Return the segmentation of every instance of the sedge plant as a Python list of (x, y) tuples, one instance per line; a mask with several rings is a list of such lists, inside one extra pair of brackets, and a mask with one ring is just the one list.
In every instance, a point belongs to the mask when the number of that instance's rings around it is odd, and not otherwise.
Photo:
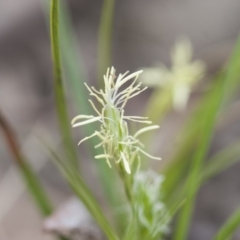
[[(148, 146), (151, 145), (152, 137), (141, 141), (144, 134), (154, 133), (159, 128), (158, 123), (167, 116), (170, 109), (184, 111), (193, 88), (205, 73), (205, 66), (202, 61), (191, 61), (192, 48), (188, 40), (178, 42), (172, 53), (172, 67), (168, 69), (162, 65), (157, 68), (151, 68), (129, 74), (129, 72), (117, 75), (113, 67), (106, 69), (111, 66), (112, 27), (113, 23), (115, 0), (104, 0), (99, 31), (99, 48), (98, 85), (103, 88), (98, 89), (85, 83), (86, 88), (92, 98), (87, 105), (85, 92), (81, 88), (81, 96), (76, 97), (79, 114), (70, 121), (66, 97), (65, 85), (83, 86), (82, 77), (76, 85), (76, 64), (71, 64), (72, 59), (68, 51), (69, 39), (62, 45), (66, 32), (59, 33), (59, 21), (66, 24), (66, 18), (60, 18), (59, 0), (52, 0), (50, 10), (51, 43), (54, 75), (54, 91), (57, 113), (64, 151), (60, 154), (49, 146), (45, 146), (51, 154), (73, 192), (84, 204), (101, 230), (109, 240), (162, 240), (169, 239), (173, 235), (173, 240), (186, 240), (191, 222), (191, 218), (198, 190), (209, 179), (239, 160), (239, 154), (238, 141), (222, 150), (209, 159), (207, 155), (218, 119), (224, 111), (227, 101), (239, 85), (240, 67), (239, 55), (240, 51), (240, 42), (239, 40), (228, 65), (221, 71), (210, 85), (208, 92), (202, 96), (196, 109), (180, 135), (182, 141), (166, 168), (162, 169), (158, 172), (146, 169), (146, 164), (140, 164), (145, 159), (161, 160), (158, 156), (154, 156), (149, 153)], [(117, 223), (124, 222), (121, 232), (108, 218), (99, 202), (83, 179), (79, 170), (82, 166), (77, 154), (76, 145), (72, 137), (71, 126), (86, 128), (86, 133), (92, 131), (90, 135), (83, 138), (78, 144), (89, 143), (88, 148), (101, 176), (101, 182), (107, 190), (106, 200), (112, 195), (122, 198), (117, 207), (115, 203), (108, 207), (112, 212), (116, 212), (116, 207), (121, 208), (124, 213), (121, 217), (117, 214), (113, 214)], [(11, 132), (7, 130), (5, 122), (0, 117), (0, 122), (12, 151), (15, 155), (25, 180), (29, 186), (29, 190), (43, 214), (47, 215), (51, 213), (52, 207), (48, 198), (40, 183), (30, 167), (25, 164), (25, 160), (13, 140)], [(125, 107), (128, 101), (142, 92), (148, 87), (142, 87), (142, 82), (155, 88), (147, 106), (144, 117), (125, 114)], [(238, 209), (215, 235), (214, 240), (230, 239), (240, 224), (240, 214)], [(135, 125), (144, 124), (146, 125), (133, 133), (130, 122)], [(177, 212), (178, 216), (173, 226), (170, 222)], [(68, 71), (63, 71), (63, 62)], [(75, 78), (67, 81), (66, 76)], [(115, 181), (116, 175), (119, 181)], [(121, 191), (125, 193), (123, 198)]]

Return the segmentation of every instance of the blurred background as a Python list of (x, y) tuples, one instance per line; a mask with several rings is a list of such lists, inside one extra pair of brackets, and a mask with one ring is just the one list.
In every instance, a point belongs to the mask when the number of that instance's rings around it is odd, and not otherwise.
[[(40, 131), (46, 131), (58, 145), (58, 130), (52, 88), (52, 68), (48, 25), (42, 0), (0, 0), (0, 109), (12, 125), (16, 132), (26, 155), (32, 160), (37, 171), (54, 202), (58, 205), (68, 198), (71, 193), (55, 168), (37, 142), (35, 134)], [(205, 81), (222, 67), (230, 54), (240, 30), (240, 0), (234, 0), (128, 0), (117, 0), (115, 8), (113, 35), (113, 63), (118, 72), (135, 71), (143, 67), (149, 67), (160, 61), (169, 66), (170, 62), (170, 50), (179, 36), (186, 36), (191, 40), (194, 50), (194, 58), (205, 61), (207, 68), (207, 75)], [(0, 134), (0, 240), (43, 240), (53, 239), (48, 235), (44, 234), (41, 227), (42, 221), (31, 200), (24, 188), (19, 175), (13, 164), (13, 157), (9, 152), (3, 137)], [(240, 164), (235, 165), (213, 179), (202, 188), (199, 194), (189, 239), (196, 240), (209, 239), (234, 209), (238, 206), (240, 198), (240, 180), (239, 176)], [(84, 74), (93, 85), (96, 81), (97, 57), (97, 37), (102, 1), (68, 0), (68, 5), (72, 15), (73, 26), (76, 33), (82, 67), (85, 71)], [(162, 124), (158, 139), (158, 151), (163, 160), (175, 149), (172, 143), (176, 133), (192, 108), (200, 92), (196, 91), (191, 98), (186, 111), (179, 113), (172, 112)], [(230, 124), (216, 134), (211, 149), (211, 153), (240, 137), (240, 121), (237, 117), (240, 109), (240, 103), (237, 98), (233, 104), (234, 114), (230, 115), (228, 120)], [(140, 113), (150, 93), (146, 92), (140, 97), (129, 103), (127, 111), (134, 110), (134, 115)], [(95, 185), (92, 178), (94, 171), (88, 176), (90, 184)], [(71, 118), (77, 114), (76, 110), (71, 108)], [(236, 239), (240, 239), (239, 234)]]

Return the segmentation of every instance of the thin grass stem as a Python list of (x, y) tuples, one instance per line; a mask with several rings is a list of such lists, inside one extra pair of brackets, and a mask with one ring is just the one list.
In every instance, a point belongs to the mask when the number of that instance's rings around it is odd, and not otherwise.
[(219, 230), (213, 239), (214, 240), (221, 240), (232, 239), (232, 236), (237, 229), (239, 228), (240, 224), (240, 206), (229, 218), (226, 222)]
[(29, 164), (26, 159), (21, 152), (20, 148), (17, 141), (12, 129), (1, 113), (0, 114), (0, 127), (2, 130), (9, 148), (14, 157), (16, 163), (20, 169), (25, 182), (28, 188), (29, 192), (32, 196), (42, 215), (47, 216), (52, 213), (52, 206), (49, 199), (38, 178)]
[(112, 36), (113, 20), (114, 12), (115, 0), (104, 0), (103, 3), (101, 14), (101, 15), (98, 38), (98, 77), (99, 85), (102, 86), (102, 77), (105, 73), (106, 69), (112, 65), (111, 54), (112, 56)]
[(239, 159), (240, 153), (240, 142), (238, 141), (236, 141), (236, 142), (215, 154), (214, 156), (209, 159), (201, 175), (201, 179), (202, 183), (208, 182), (207, 181), (211, 178), (212, 178), (226, 169), (236, 163), (239, 162), (240, 158)]
[(112, 227), (104, 215), (99, 205), (84, 182), (81, 178), (78, 173), (75, 169), (69, 167), (58, 155), (55, 151), (45, 144), (46, 147), (51, 155), (55, 161), (60, 170), (65, 177), (67, 181), (76, 195), (85, 205), (95, 220), (106, 235), (107, 236), (109, 240), (119, 240), (118, 236), (117, 235)]
[(78, 167), (78, 160), (75, 148), (72, 139), (70, 127), (70, 122), (68, 116), (63, 83), (62, 76), (62, 70), (60, 52), (59, 28), (59, 0), (51, 0), (50, 18), (51, 40), (52, 55), (54, 72), (54, 90), (58, 119), (65, 149), (66, 154), (70, 161), (71, 166), (75, 168)]

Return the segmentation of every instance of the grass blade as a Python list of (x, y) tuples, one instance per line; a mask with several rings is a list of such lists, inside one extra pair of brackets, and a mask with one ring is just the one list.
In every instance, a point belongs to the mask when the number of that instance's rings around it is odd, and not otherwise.
[(59, 0), (52, 0), (51, 3), (50, 19), (51, 33), (51, 42), (52, 54), (54, 73), (54, 89), (56, 105), (59, 123), (65, 149), (67, 157), (70, 159), (70, 164), (74, 167), (78, 166), (77, 162), (78, 162), (76, 151), (72, 140), (70, 127), (70, 123), (68, 118), (67, 107), (66, 103), (63, 83), (62, 76), (62, 71), (60, 53), (59, 30)]
[[(79, 61), (79, 57), (76, 53), (76, 43), (73, 30), (71, 26), (71, 22), (70, 18), (66, 4), (64, 0), (60, 0), (59, 4), (60, 4), (60, 42), (62, 50), (62, 55), (64, 64), (63, 68), (68, 80), (66, 84), (70, 89), (75, 101), (79, 114), (93, 115), (92, 109), (88, 101), (87, 102), (88, 97), (87, 92), (83, 84), (85, 76), (86, 75), (80, 74), (84, 71), (79, 66), (82, 61)], [(97, 166), (97, 170), (104, 190), (106, 194), (106, 199), (113, 205), (115, 205), (116, 197), (112, 188), (114, 184), (112, 182), (114, 177), (113, 172), (108, 166), (100, 161), (93, 161)], [(100, 150), (93, 147), (99, 143), (96, 138), (91, 138), (88, 142), (87, 146), (91, 157), (94, 159), (94, 156), (100, 154)], [(83, 129), (83, 133), (87, 136), (92, 134), (96, 129), (94, 124), (87, 124)]]
[(39, 209), (42, 214), (42, 215), (47, 216), (52, 213), (52, 206), (38, 178), (31, 167), (26, 160), (22, 153), (18, 144), (15, 136), (10, 126), (4, 118), (0, 112), (0, 129), (1, 127), (10, 150), (12, 153), (15, 159), (17, 164), (21, 171), (21, 173), (30, 193)]
[[(59, 32), (60, 36), (60, 44), (62, 51), (63, 69), (63, 73), (65, 77), (63, 80), (68, 79), (68, 81), (65, 81), (67, 87), (69, 88), (74, 99), (79, 113), (93, 115), (92, 110), (89, 106), (89, 102), (87, 102), (87, 98), (85, 88), (83, 88), (83, 82), (85, 78), (85, 74), (83, 74), (83, 70), (81, 66), (82, 61), (77, 54), (77, 46), (74, 33), (71, 24), (71, 22), (67, 6), (64, 0), (60, 0), (59, 3), (60, 10), (59, 14), (60, 28)], [(113, 174), (107, 165), (99, 161), (93, 161), (97, 166), (97, 170), (99, 174), (100, 180), (107, 197), (106, 197), (109, 202), (113, 205), (115, 205), (118, 198), (117, 198), (116, 194), (113, 194)], [(88, 141), (88, 146), (89, 152), (93, 160), (95, 155), (99, 155), (100, 153), (98, 149), (93, 147), (99, 143), (93, 138)], [(83, 129), (84, 135), (91, 135), (95, 131), (94, 124), (88, 124)], [(49, 1), (44, 0), (46, 1), (42, 1), (44, 13), (49, 13), (50, 5)], [(49, 15), (45, 14), (46, 21), (48, 24)]]
[(225, 87), (225, 91), (224, 102), (225, 103), (229, 100), (238, 89), (239, 85), (240, 71), (240, 35), (239, 35), (234, 48), (226, 69), (226, 73), (227, 83)]
[(106, 235), (107, 236), (109, 240), (118, 240), (117, 234), (115, 232), (105, 217), (101, 209), (98, 204), (81, 178), (78, 173), (75, 169), (69, 167), (66, 163), (66, 162), (61, 159), (60, 158), (55, 151), (45, 144), (46, 147), (55, 161), (62, 173), (76, 195), (85, 205), (95, 220)]
[(226, 222), (220, 229), (216, 235), (213, 239), (214, 240), (224, 240), (228, 239), (230, 240), (235, 231), (239, 228), (240, 224), (240, 206), (229, 218)]
[[(186, 174), (186, 169), (188, 168), (189, 162), (191, 158), (191, 154), (196, 146), (196, 141), (199, 131), (198, 119), (200, 119), (203, 114), (204, 109), (212, 100), (212, 96), (208, 95), (203, 97), (196, 111), (192, 115), (190, 121), (186, 125), (186, 126), (180, 134), (181, 138), (180, 145), (174, 156), (171, 160), (169, 165), (164, 170), (166, 177), (163, 186), (166, 193), (166, 199), (172, 194), (174, 189), (181, 181)], [(239, 57), (240, 53), (240, 36), (234, 49), (228, 65), (225, 71), (226, 73), (226, 81), (227, 83), (225, 87), (224, 100), (223, 102), (226, 103), (230, 99), (233, 94), (237, 90), (239, 85), (240, 67), (240, 61)], [(219, 88), (220, 82), (213, 81), (211, 88)]]
[(195, 197), (197, 191), (200, 186), (199, 174), (202, 166), (202, 162), (206, 156), (207, 151), (210, 143), (211, 136), (213, 132), (214, 124), (216, 117), (216, 115), (223, 101), (228, 99), (234, 91), (239, 83), (240, 71), (239, 73), (240, 66), (240, 62), (238, 58), (240, 51), (240, 39), (239, 39), (234, 50), (231, 58), (229, 62), (228, 67), (224, 76), (219, 78), (220, 83), (220, 87), (214, 90), (213, 97), (212, 101), (207, 104), (206, 107), (207, 111), (203, 115), (203, 120), (201, 121), (200, 136), (198, 140), (198, 147), (195, 153), (189, 175), (186, 181), (186, 191), (187, 201), (180, 215), (176, 231), (175, 232), (175, 240), (182, 240), (186, 239), (187, 231), (189, 226), (189, 222), (191, 218)]
[(214, 97), (210, 103), (205, 107), (206, 109), (201, 121), (200, 135), (198, 139), (198, 147), (195, 151), (192, 161), (188, 177), (187, 178), (185, 186), (186, 196), (186, 203), (180, 213), (176, 228), (175, 235), (174, 239), (179, 240), (185, 240), (187, 237), (187, 233), (190, 221), (191, 221), (191, 216), (193, 209), (196, 193), (200, 185), (199, 177), (202, 167), (202, 163), (206, 156), (210, 143), (212, 134), (213, 134), (215, 120), (220, 106), (223, 95), (225, 83), (225, 78), (219, 77), (218, 81), (222, 83), (220, 87), (221, 88), (213, 89), (213, 93)]
[[(62, 51), (63, 69), (64, 73), (66, 76), (64, 80), (67, 79), (66, 83), (66, 87), (70, 89), (72, 95), (73, 95), (77, 108), (81, 114), (92, 114), (92, 110), (90, 106), (88, 100), (87, 102), (88, 97), (86, 89), (83, 86), (83, 82), (86, 81), (86, 75), (83, 68), (83, 63), (78, 52), (78, 48), (74, 31), (72, 27), (71, 19), (69, 13), (68, 7), (65, 0), (59, 0), (59, 17), (60, 27), (59, 25), (60, 46)], [(87, 132), (88, 134), (94, 131), (93, 127), (90, 125), (85, 127), (92, 130)]]
[(99, 85), (102, 86), (102, 79), (103, 75), (108, 67), (111, 67), (112, 63), (111, 59), (112, 47), (112, 30), (113, 20), (114, 10), (115, 0), (104, 0), (103, 3), (100, 22), (98, 40), (98, 77)]
[[(50, 15), (51, 35), (51, 39), (52, 53), (54, 65), (55, 89), (55, 96), (57, 104), (57, 109), (60, 126), (67, 155), (72, 161), (72, 170), (77, 166), (77, 154), (76, 156), (74, 145), (72, 141), (70, 127), (67, 112), (66, 104), (64, 95), (64, 91), (62, 77), (62, 72), (60, 54), (59, 30), (59, 0), (52, 0)], [(102, 216), (102, 223), (98, 222), (101, 227), (105, 228), (105, 233), (110, 237), (112, 237), (108, 239), (117, 239), (112, 236), (110, 231), (106, 224), (106, 220)], [(76, 190), (76, 194), (78, 195), (85, 189), (81, 189), (82, 185), (78, 185), (80, 186)], [(94, 217), (100, 218), (101, 214), (98, 211), (94, 214), (98, 214)], [(77, 187), (74, 185), (75, 189)], [(82, 194), (82, 199), (84, 196)]]
[(211, 158), (209, 160), (201, 175), (201, 179), (202, 183), (206, 182), (207, 181), (211, 178), (215, 176), (226, 169), (227, 168), (231, 166), (240, 160), (240, 142), (238, 141), (235, 142), (235, 143), (218, 152), (218, 153)]
[[(229, 167), (230, 167), (236, 163), (240, 160), (240, 147), (239, 149), (240, 142), (236, 141), (235, 143), (228, 147), (220, 151), (208, 160), (205, 167), (204, 166), (201, 174), (200, 177), (201, 184), (205, 183), (210, 179), (222, 172)], [(170, 196), (168, 195), (166, 199), (167, 199), (168, 205), (170, 209), (172, 205), (174, 206), (178, 204), (184, 197), (183, 195), (184, 185), (183, 176), (180, 176), (183, 178), (179, 180), (179, 182), (178, 186), (172, 189), (172, 192)]]
[(133, 216), (131, 221), (128, 225), (127, 229), (125, 231), (124, 235), (122, 239), (125, 240), (133, 240), (137, 239), (139, 234), (138, 235), (137, 228), (137, 222), (135, 216)]

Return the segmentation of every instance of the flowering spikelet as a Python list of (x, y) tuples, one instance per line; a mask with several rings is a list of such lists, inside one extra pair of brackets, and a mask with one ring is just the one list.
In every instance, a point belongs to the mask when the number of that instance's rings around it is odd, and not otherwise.
[[(104, 75), (104, 79), (105, 89), (98, 91), (94, 87), (90, 87), (85, 83), (90, 95), (95, 97), (103, 109), (98, 110), (94, 103), (90, 100), (89, 101), (91, 105), (97, 114), (97, 116), (87, 115), (77, 115), (72, 121), (72, 126), (75, 127), (98, 121), (101, 123), (100, 131), (96, 131), (91, 135), (83, 139), (78, 143), (80, 144), (84, 141), (96, 136), (102, 141), (94, 147), (103, 147), (103, 153), (94, 157), (97, 159), (105, 159), (109, 166), (111, 167), (111, 162), (114, 161), (124, 167), (127, 173), (131, 174), (131, 166), (135, 160), (140, 160), (139, 152), (153, 159), (160, 160), (160, 158), (152, 156), (145, 152), (142, 148), (143, 146), (137, 137), (141, 134), (147, 131), (159, 128), (159, 126), (155, 125), (145, 127), (136, 132), (133, 136), (129, 134), (128, 125), (126, 120), (148, 124), (151, 124), (151, 121), (148, 121), (147, 118), (138, 116), (124, 116), (124, 108), (128, 100), (139, 94), (147, 88), (141, 89), (141, 83), (137, 83), (137, 79), (142, 70), (128, 75), (128, 72), (121, 74), (116, 79), (115, 70), (112, 66), (111, 70), (108, 69), (106, 75)], [(129, 86), (122, 90), (119, 89), (130, 80), (133, 80)]]
[(143, 232), (147, 230), (147, 231), (155, 240), (158, 235), (164, 234), (168, 232), (168, 227), (170, 219), (170, 215), (165, 205), (160, 198), (162, 198), (161, 193), (162, 183), (164, 180), (164, 176), (160, 175), (152, 170), (146, 171), (140, 171), (135, 174), (133, 187), (134, 205), (138, 220), (140, 225)]
[(164, 64), (157, 64), (160, 65), (156, 67), (146, 68), (144, 72), (140, 78), (141, 81), (148, 86), (160, 88), (167, 88), (171, 90), (173, 105), (176, 110), (181, 110), (185, 109), (187, 103), (191, 92), (195, 84), (204, 76), (205, 68), (205, 64), (200, 60), (191, 60), (193, 51), (191, 43), (188, 39), (182, 37), (176, 44), (171, 53), (171, 59), (172, 65), (169, 70)]

